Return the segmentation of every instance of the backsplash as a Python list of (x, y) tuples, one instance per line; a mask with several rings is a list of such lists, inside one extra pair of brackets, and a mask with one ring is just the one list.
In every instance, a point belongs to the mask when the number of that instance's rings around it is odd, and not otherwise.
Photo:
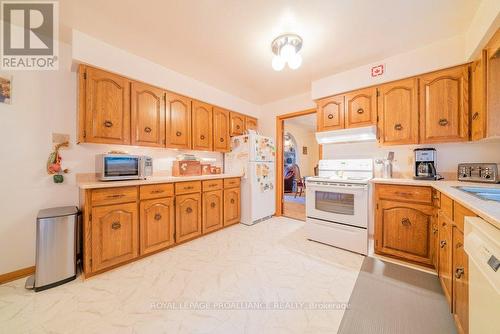
[[(388, 152), (393, 151), (395, 155), (393, 166), (393, 177), (411, 178), (414, 174), (414, 155), (413, 148), (434, 147), (437, 151), (437, 172), (447, 179), (456, 179), (457, 169), (457, 164), (465, 162), (487, 162), (500, 163), (500, 142), (474, 142), (420, 145), (388, 146), (381, 147), (377, 143), (370, 142), (366, 143), (328, 144), (323, 146), (323, 159), (362, 158), (370, 158), (375, 159), (387, 157)], [(375, 167), (375, 177), (381, 177), (381, 166), (376, 164)]]

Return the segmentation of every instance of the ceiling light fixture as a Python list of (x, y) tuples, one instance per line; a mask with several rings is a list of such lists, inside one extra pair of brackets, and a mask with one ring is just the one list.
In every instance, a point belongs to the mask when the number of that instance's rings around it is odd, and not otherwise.
[(276, 71), (282, 71), (287, 63), (289, 67), (294, 70), (300, 67), (302, 63), (302, 58), (299, 52), (301, 50), (303, 41), (301, 37), (295, 34), (283, 34), (274, 39), (271, 44), (271, 48), (274, 55), (272, 62), (272, 68)]

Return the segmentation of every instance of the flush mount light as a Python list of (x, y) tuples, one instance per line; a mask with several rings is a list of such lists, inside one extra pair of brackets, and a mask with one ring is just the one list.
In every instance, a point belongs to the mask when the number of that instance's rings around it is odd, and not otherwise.
[(294, 70), (300, 67), (302, 63), (302, 58), (299, 52), (302, 47), (302, 38), (295, 34), (283, 34), (274, 39), (271, 44), (271, 48), (274, 55), (272, 62), (272, 68), (276, 71), (281, 71), (287, 63), (289, 67)]

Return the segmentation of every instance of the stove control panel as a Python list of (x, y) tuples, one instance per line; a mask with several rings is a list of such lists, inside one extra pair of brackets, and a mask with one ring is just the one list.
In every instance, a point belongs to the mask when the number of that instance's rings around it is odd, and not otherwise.
[(500, 164), (492, 163), (463, 163), (458, 165), (458, 180), (461, 181), (481, 182), (490, 183), (500, 183), (499, 169)]

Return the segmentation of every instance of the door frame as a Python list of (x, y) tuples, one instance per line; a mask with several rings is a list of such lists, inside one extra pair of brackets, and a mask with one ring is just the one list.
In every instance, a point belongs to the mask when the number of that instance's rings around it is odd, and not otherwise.
[[(275, 216), (283, 216), (283, 198), (284, 194), (283, 175), (283, 165), (284, 163), (283, 158), (284, 144), (283, 140), (284, 132), (284, 120), (317, 113), (317, 108), (312, 108), (314, 109), (309, 109), (276, 116), (276, 188), (276, 209)], [(322, 145), (319, 145), (319, 159), (323, 158), (322, 157)]]

